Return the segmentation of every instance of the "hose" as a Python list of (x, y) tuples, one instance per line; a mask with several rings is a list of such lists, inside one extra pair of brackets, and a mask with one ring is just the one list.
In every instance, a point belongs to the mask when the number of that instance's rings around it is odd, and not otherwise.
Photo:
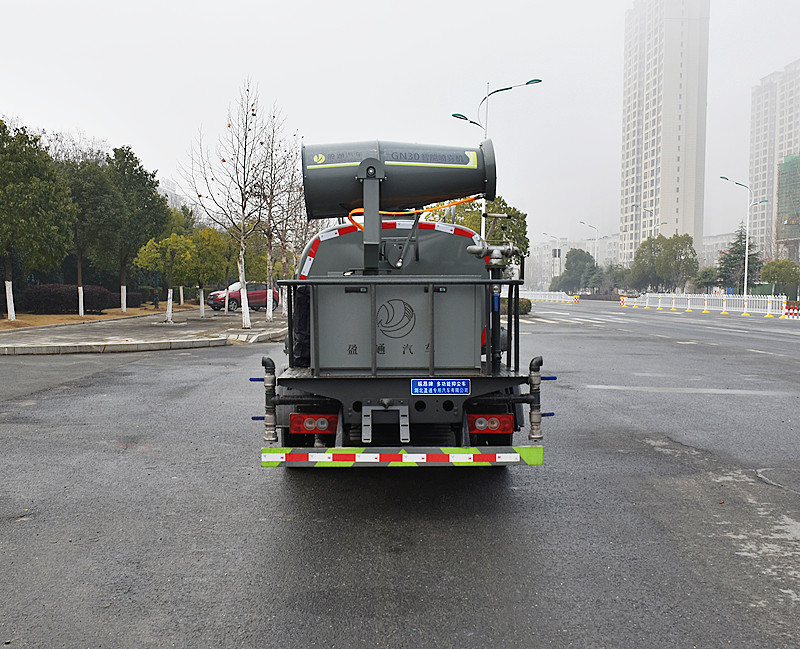
[[(397, 212), (383, 211), (379, 211), (379, 215), (398, 216), (403, 216), (417, 214), (445, 209), (454, 206), (474, 201), (480, 196), (476, 195), (440, 206), (434, 208)], [(363, 231), (364, 229), (363, 225), (354, 220), (353, 216), (356, 214), (364, 214), (364, 208), (356, 208), (351, 210), (347, 218), (357, 229)]]

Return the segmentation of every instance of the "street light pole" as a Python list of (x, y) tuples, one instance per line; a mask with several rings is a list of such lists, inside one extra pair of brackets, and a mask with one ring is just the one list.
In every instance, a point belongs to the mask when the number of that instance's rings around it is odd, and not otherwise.
[[(534, 78), (524, 83), (500, 88), (490, 91), (489, 89), (490, 85), (487, 81), (486, 90), (486, 94), (479, 104), (476, 115), (478, 121), (471, 120), (462, 113), (453, 113), (451, 116), (482, 128), (484, 132), (484, 139), (488, 139), (488, 120), (489, 98), (495, 94), (523, 86), (533, 85), (541, 83), (542, 79)], [(486, 213), (486, 200), (484, 197), (480, 229), (481, 238), (485, 239), (485, 220), (482, 215)], [(480, 111), (485, 101), (486, 105), (485, 114), (483, 124), (480, 123)]]
[(766, 198), (759, 201), (755, 201), (753, 192), (749, 185), (732, 180), (724, 176), (720, 176), (721, 179), (742, 187), (748, 190), (749, 200), (746, 217), (745, 230), (745, 249), (744, 270), (743, 293), (744, 299), (747, 300), (748, 276), (749, 252), (749, 216), (752, 207), (758, 204), (768, 202)]
[(582, 220), (578, 222), (595, 230), (595, 238), (594, 257), (595, 265), (598, 266), (597, 259), (597, 254), (598, 236), (599, 232), (597, 227), (586, 222)]
[[(484, 130), (484, 139), (488, 138), (488, 101), (490, 97), (498, 93), (511, 90), (519, 87), (538, 84), (542, 82), (541, 79), (535, 78), (524, 83), (500, 88), (490, 91), (488, 81), (487, 84), (486, 94), (479, 104), (476, 112), (478, 121), (471, 120), (462, 113), (453, 113), (451, 117), (466, 121), (479, 127)], [(484, 103), (486, 103), (485, 115), (483, 123), (480, 122), (480, 111)]]
[(652, 235), (654, 239), (656, 236), (656, 221), (654, 215), (654, 211), (639, 204), (633, 204), (633, 207), (638, 207), (643, 211), (649, 213), (649, 214), (653, 221), (653, 233)]

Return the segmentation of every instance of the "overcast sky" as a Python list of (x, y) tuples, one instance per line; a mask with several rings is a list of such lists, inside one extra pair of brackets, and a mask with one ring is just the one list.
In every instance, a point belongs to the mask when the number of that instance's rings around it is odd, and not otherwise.
[[(449, 116), (458, 111), (474, 119), (488, 82), (491, 89), (541, 78), (544, 83), (497, 94), (491, 99), (488, 126), (498, 157), (498, 193), (527, 214), (532, 242), (548, 240), (541, 233), (574, 238), (594, 236), (579, 220), (599, 226), (601, 236), (618, 232), (623, 40), (625, 13), (634, 0), (494, 0), (490, 2), (415, 0), (401, 2), (297, 0), (290, 2), (171, 0), (129, 2), (76, 0), (0, 0), (0, 114), (49, 131), (79, 131), (115, 146), (130, 145), (148, 169), (175, 180), (200, 129), (209, 141), (227, 124), (226, 113), (248, 75), (258, 85), (263, 105), (279, 104), (290, 132), (298, 131), (308, 143), (384, 140), (475, 146), (483, 139), (481, 129)], [(795, 0), (712, 0), (709, 61), (705, 235), (732, 232), (746, 213), (746, 191), (717, 179), (721, 174), (747, 183), (751, 88), (765, 76), (800, 58), (800, 3)]]

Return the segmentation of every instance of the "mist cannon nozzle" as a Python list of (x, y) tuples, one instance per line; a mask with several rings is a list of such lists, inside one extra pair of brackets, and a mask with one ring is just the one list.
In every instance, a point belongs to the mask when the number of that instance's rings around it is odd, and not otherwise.
[(376, 141), (319, 145), (304, 145), (301, 151), (307, 218), (314, 219), (342, 217), (354, 209), (364, 207), (362, 185), (356, 173), (363, 161), (370, 158), (377, 160), (384, 166), (386, 176), (380, 187), (380, 209), (384, 211), (397, 211), (425, 206), (433, 203), (480, 194), (490, 201), (496, 199), (496, 167), (494, 149), (491, 140), (486, 140), (476, 147), (464, 147), (412, 144)]

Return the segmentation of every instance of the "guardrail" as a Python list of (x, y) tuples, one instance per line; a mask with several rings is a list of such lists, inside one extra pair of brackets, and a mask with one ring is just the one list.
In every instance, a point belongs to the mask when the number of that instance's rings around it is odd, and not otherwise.
[(520, 291), (520, 297), (534, 301), (552, 302), (561, 303), (579, 303), (580, 299), (580, 295), (569, 295), (563, 292), (524, 291)]
[(721, 314), (737, 313), (741, 315), (761, 314), (765, 317), (787, 317), (787, 297), (783, 295), (731, 295), (709, 294), (673, 294), (649, 293), (633, 298), (620, 298), (621, 306), (629, 306), (633, 308), (639, 308), (689, 312), (702, 309), (703, 314), (715, 311)]

